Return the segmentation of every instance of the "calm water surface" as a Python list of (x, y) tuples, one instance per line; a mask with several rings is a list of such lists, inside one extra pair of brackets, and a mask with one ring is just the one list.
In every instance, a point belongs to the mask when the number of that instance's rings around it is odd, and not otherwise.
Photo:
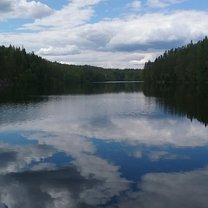
[(37, 96), (25, 101), (2, 100), (0, 106), (0, 207), (17, 208), (80, 208), (103, 207), (123, 208), (127, 207), (152, 208), (208, 208), (208, 130), (206, 126), (208, 114), (205, 108), (208, 100), (206, 96), (190, 91), (178, 89), (170, 90), (164, 89), (144, 88), (144, 89), (128, 87), (122, 90), (102, 90), (102, 92), (53, 96)]

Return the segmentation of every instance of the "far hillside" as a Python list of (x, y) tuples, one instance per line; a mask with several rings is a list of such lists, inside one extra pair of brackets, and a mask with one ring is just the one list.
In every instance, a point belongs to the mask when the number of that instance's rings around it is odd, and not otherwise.
[(149, 82), (166, 83), (174, 82), (179, 83), (208, 83), (208, 39), (206, 36), (205, 39), (194, 44), (192, 42), (186, 46), (185, 46), (167, 51), (162, 55), (157, 58), (154, 62), (150, 62), (150, 61), (145, 64), (144, 71), (144, 77), (145, 81)]
[(11, 46), (10, 47), (0, 46), (0, 87), (13, 86), (18, 86), (26, 88), (32, 88), (42, 90), (60, 90), (71, 87), (74, 85), (81, 85), (88, 84), (93, 82), (114, 81), (137, 81), (142, 80), (142, 70), (128, 69), (123, 70), (115, 69), (106, 69), (99, 67), (95, 67), (86, 65), (82, 66), (61, 64), (56, 62), (51, 62), (42, 58), (38, 56), (33, 53), (26, 53), (25, 49)]

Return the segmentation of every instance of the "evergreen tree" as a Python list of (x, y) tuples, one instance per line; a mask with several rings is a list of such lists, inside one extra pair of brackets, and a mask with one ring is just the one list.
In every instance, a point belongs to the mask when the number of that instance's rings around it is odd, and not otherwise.
[(167, 51), (161, 56), (157, 58), (154, 62), (150, 62), (150, 61), (145, 64), (144, 71), (144, 79), (148, 82), (167, 83), (171, 82), (175, 82), (204, 83), (208, 83), (208, 40), (206, 36), (205, 39), (195, 44), (191, 41), (191, 43), (186, 46), (180, 48), (174, 49)]
[(142, 80), (142, 70), (127, 69), (123, 70), (113, 69), (106, 69), (99, 67), (95, 67), (86, 65), (82, 66), (61, 64), (56, 62), (51, 62), (44, 59), (38, 56), (33, 53), (26, 53), (24, 48), (15, 47), (10, 45), (10, 47), (0, 46), (0, 86), (4, 86), (8, 85), (19, 86), (24, 87), (37, 88), (41, 90), (55, 90), (67, 88), (72, 86), (76, 84), (86, 84), (94, 82), (113, 81), (120, 80), (118, 81), (131, 80)]

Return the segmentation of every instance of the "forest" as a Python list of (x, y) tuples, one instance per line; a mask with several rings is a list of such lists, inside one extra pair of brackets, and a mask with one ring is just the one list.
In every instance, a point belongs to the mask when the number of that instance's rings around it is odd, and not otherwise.
[(130, 69), (126, 69), (122, 70), (118, 69), (106, 69), (104, 68), (85, 65), (73, 65), (61, 64), (56, 62), (52, 62), (42, 58), (38, 56), (33, 53), (27, 53), (24, 48), (15, 47), (10, 45), (9, 47), (0, 46), (0, 87), (13, 86), (17, 86), (23, 88), (35, 88), (41, 90), (62, 90), (66, 88), (69, 88), (75, 85), (83, 85), (88, 84), (93, 82), (116, 81), (136, 81), (142, 80), (142, 70)]
[(155, 59), (154, 63), (150, 61), (145, 64), (144, 69), (144, 79), (146, 82), (157, 83), (172, 83), (170, 82), (179, 83), (208, 83), (208, 39), (206, 36), (204, 39), (194, 44), (191, 40), (191, 43), (185, 46), (167, 51), (162, 55)]
[(147, 83), (208, 83), (208, 39), (206, 36), (204, 39), (196, 43), (192, 42), (185, 46), (167, 51), (162, 55), (157, 58), (153, 62), (149, 61), (145, 63), (144, 70), (140, 69), (126, 69), (122, 70), (118, 69), (108, 69), (86, 65), (73, 65), (61, 64), (56, 62), (52, 62), (45, 59), (32, 53), (27, 53), (24, 48), (16, 47), (10, 45), (10, 47), (0, 46), (0, 87), (13, 86), (28, 89), (38, 89), (39, 91), (48, 90), (62, 90), (72, 88), (73, 86), (84, 85), (95, 82), (116, 81), (138, 81), (143, 80)]

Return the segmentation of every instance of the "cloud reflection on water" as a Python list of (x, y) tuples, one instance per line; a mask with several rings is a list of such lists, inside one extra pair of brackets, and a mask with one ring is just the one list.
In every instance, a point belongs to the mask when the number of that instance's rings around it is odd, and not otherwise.
[(155, 105), (154, 101), (147, 99), (140, 93), (135, 93), (129, 94), (121, 93), (119, 94), (111, 94), (84, 96), (69, 96), (57, 97), (49, 99), (48, 103), (40, 104), (38, 113), (36, 109), (36, 117), (37, 113), (41, 119), (29, 119), (25, 122), (17, 122), (14, 124), (2, 125), (1, 130), (27, 130), (51, 132), (60, 135), (58, 139), (61, 141), (62, 133), (66, 134), (71, 141), (78, 137), (84, 137), (122, 141), (133, 142), (158, 145), (169, 144), (179, 146), (199, 146), (208, 144), (208, 129), (195, 120), (191, 122), (188, 118), (169, 115), (167, 115), (159, 111)]
[(138, 184), (139, 192), (129, 192), (125, 198), (122, 198), (117, 207), (122, 208), (130, 207), (153, 208), (167, 208), (165, 207), (174, 208), (176, 207), (181, 208), (185, 207), (194, 208), (206, 208), (208, 203), (207, 192), (208, 194), (208, 168), (197, 170), (189, 172), (179, 173), (153, 173), (147, 174), (142, 177), (141, 183)]
[[(0, 126), (0, 135), (4, 132), (19, 132), (29, 141), (36, 141), (38, 144), (28, 144), (24, 146), (2, 142), (0, 148), (0, 186), (0, 200), (11, 208), (28, 207), (48, 207), (52, 208), (87, 207), (99, 207), (99, 205), (108, 203), (112, 198), (120, 196), (124, 191), (128, 191), (127, 199), (119, 201), (119, 207), (124, 207), (130, 204), (134, 207), (139, 204), (143, 207), (162, 207), (170, 201), (171, 206), (182, 207), (182, 197), (176, 194), (180, 191), (180, 187), (190, 184), (189, 188), (200, 188), (203, 195), (207, 190), (205, 185), (197, 177), (207, 180), (207, 169), (183, 173), (150, 173), (143, 176), (139, 185), (140, 192), (129, 192), (132, 182), (123, 176), (119, 165), (110, 160), (97, 155), (97, 147), (93, 141), (93, 139), (109, 142), (125, 143), (136, 147), (140, 145), (150, 146), (173, 146), (177, 148), (195, 148), (208, 144), (208, 129), (195, 120), (191, 121), (186, 118), (166, 114), (158, 110), (153, 99), (146, 99), (142, 93), (134, 93), (128, 94), (120, 93), (112, 94), (80, 96), (72, 96), (50, 97), (48, 102), (39, 103), (34, 106), (27, 106), (27, 113), (31, 112), (32, 118), (26, 118), (24, 113), (18, 114), (18, 118), (11, 125), (8, 121)], [(128, 153), (139, 160), (145, 155), (153, 162), (163, 159), (173, 160), (180, 159), (177, 155), (170, 153), (166, 150), (154, 151), (143, 153), (142, 148)], [(52, 162), (47, 162), (47, 158), (52, 157), (57, 151), (73, 158), (66, 166), (59, 168)], [(188, 190), (184, 189), (184, 198), (193, 193)], [(201, 199), (199, 194), (196, 199), (192, 199), (194, 206)], [(164, 197), (166, 190), (169, 194), (162, 202), (158, 200)], [(155, 200), (159, 204), (150, 204)], [(194, 182), (196, 178), (200, 185)], [(173, 202), (178, 200), (178, 206)], [(23, 113), (25, 106), (21, 106)], [(187, 202), (186, 206), (192, 205)], [(166, 189), (168, 186), (172, 191)], [(173, 198), (168, 199), (169, 195)]]

